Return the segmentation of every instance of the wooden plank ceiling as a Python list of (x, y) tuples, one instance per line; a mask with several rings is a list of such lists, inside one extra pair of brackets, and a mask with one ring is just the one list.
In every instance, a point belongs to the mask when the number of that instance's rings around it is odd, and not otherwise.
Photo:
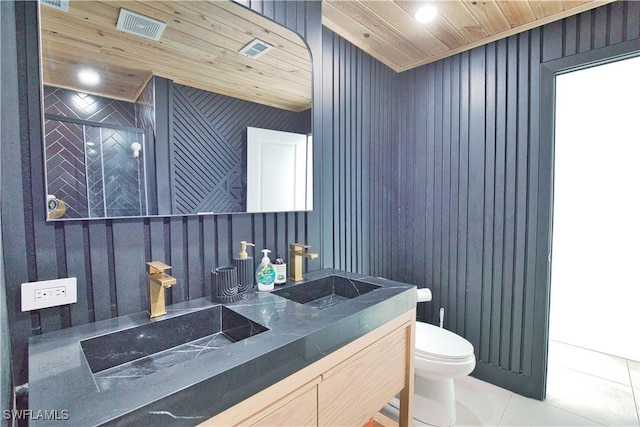
[[(323, 0), (323, 25), (338, 34), (397, 72), (401, 72), (524, 31), (609, 3), (614, 0), (583, 0), (569, 1), (547, 0), (430, 0), (416, 1), (394, 0)], [(421, 24), (415, 20), (414, 15), (417, 8), (428, 3), (435, 5), (439, 13), (433, 22)]]
[[(157, 0), (125, 1), (71, 0), (67, 13), (41, 6), (41, 41), (43, 61), (43, 82), (48, 85), (72, 89), (135, 102), (151, 75), (169, 78), (177, 83), (293, 111), (304, 111), (311, 106), (311, 60), (306, 45), (298, 35), (240, 5), (227, 1), (175, 1)], [(383, 0), (323, 0), (323, 24), (394, 70), (400, 72), (608, 3), (613, 0), (581, 0), (569, 1), (547, 0), (432, 0), (439, 10), (438, 16), (430, 23), (420, 24), (413, 17), (416, 9), (427, 1)], [(167, 23), (167, 27), (159, 41), (154, 41), (120, 31), (115, 27), (121, 7)], [(256, 61), (236, 53), (256, 37), (276, 47)], [(102, 80), (98, 87), (90, 88), (77, 83), (76, 73), (87, 65), (101, 72)]]
[[(240, 5), (227, 1), (95, 1), (71, 0), (66, 13), (41, 5), (41, 43), (44, 84), (135, 102), (151, 75), (169, 78), (177, 83), (293, 111), (304, 111), (311, 106), (311, 58), (305, 43), (298, 35)], [(158, 42), (118, 30), (116, 25), (121, 7), (166, 23), (167, 27)], [(257, 37), (275, 47), (258, 59), (251, 59), (236, 52)], [(98, 87), (83, 86), (76, 79), (77, 71), (88, 66), (100, 72), (102, 78)]]

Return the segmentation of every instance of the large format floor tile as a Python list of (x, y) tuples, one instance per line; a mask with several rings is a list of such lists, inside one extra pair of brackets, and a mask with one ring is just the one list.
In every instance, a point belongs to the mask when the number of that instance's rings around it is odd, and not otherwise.
[(555, 366), (559, 366), (608, 380), (613, 381), (626, 385), (630, 385), (628, 368), (626, 359), (621, 358), (555, 341), (550, 341), (549, 346), (549, 364)]
[(627, 362), (628, 364), (633, 392), (635, 400), (636, 408), (639, 423), (640, 425), (640, 362), (628, 360)]
[(553, 406), (540, 401), (513, 394), (499, 425), (502, 426), (599, 426), (603, 425), (587, 418)]
[(454, 381), (455, 386), (456, 400), (457, 426), (498, 426), (505, 411), (513, 393), (509, 391), (471, 377), (465, 377)]
[(640, 362), (628, 360), (627, 362), (628, 364), (629, 372), (632, 386), (636, 389), (640, 389)]
[(585, 417), (603, 424), (613, 426), (638, 426), (638, 416), (635, 405), (633, 393), (631, 386), (618, 383), (558, 366), (550, 366), (547, 385), (547, 396), (545, 403)]

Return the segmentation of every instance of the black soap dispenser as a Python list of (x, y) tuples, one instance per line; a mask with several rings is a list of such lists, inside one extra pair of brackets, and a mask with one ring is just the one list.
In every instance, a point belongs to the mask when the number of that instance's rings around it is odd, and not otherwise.
[(254, 285), (253, 274), (254, 265), (253, 261), (253, 257), (248, 256), (247, 250), (247, 246), (255, 246), (255, 244), (244, 241), (240, 241), (240, 251), (237, 256), (233, 260), (233, 265), (237, 268), (238, 284), (238, 293), (243, 293), (253, 289)]

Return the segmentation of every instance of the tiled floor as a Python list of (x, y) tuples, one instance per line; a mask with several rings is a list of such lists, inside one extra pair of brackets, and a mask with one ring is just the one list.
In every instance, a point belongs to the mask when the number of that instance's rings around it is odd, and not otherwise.
[(457, 420), (455, 426), (640, 426), (640, 363), (552, 341), (550, 345), (547, 399), (543, 402), (527, 398), (471, 377), (456, 380)]

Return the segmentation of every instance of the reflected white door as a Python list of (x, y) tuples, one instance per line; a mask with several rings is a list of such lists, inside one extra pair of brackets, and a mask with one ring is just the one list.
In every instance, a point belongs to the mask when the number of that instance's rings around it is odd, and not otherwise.
[(305, 134), (301, 134), (248, 127), (247, 132), (247, 212), (273, 212), (307, 210), (311, 208), (307, 189), (311, 189), (311, 180), (312, 174), (310, 167), (311, 142)]

